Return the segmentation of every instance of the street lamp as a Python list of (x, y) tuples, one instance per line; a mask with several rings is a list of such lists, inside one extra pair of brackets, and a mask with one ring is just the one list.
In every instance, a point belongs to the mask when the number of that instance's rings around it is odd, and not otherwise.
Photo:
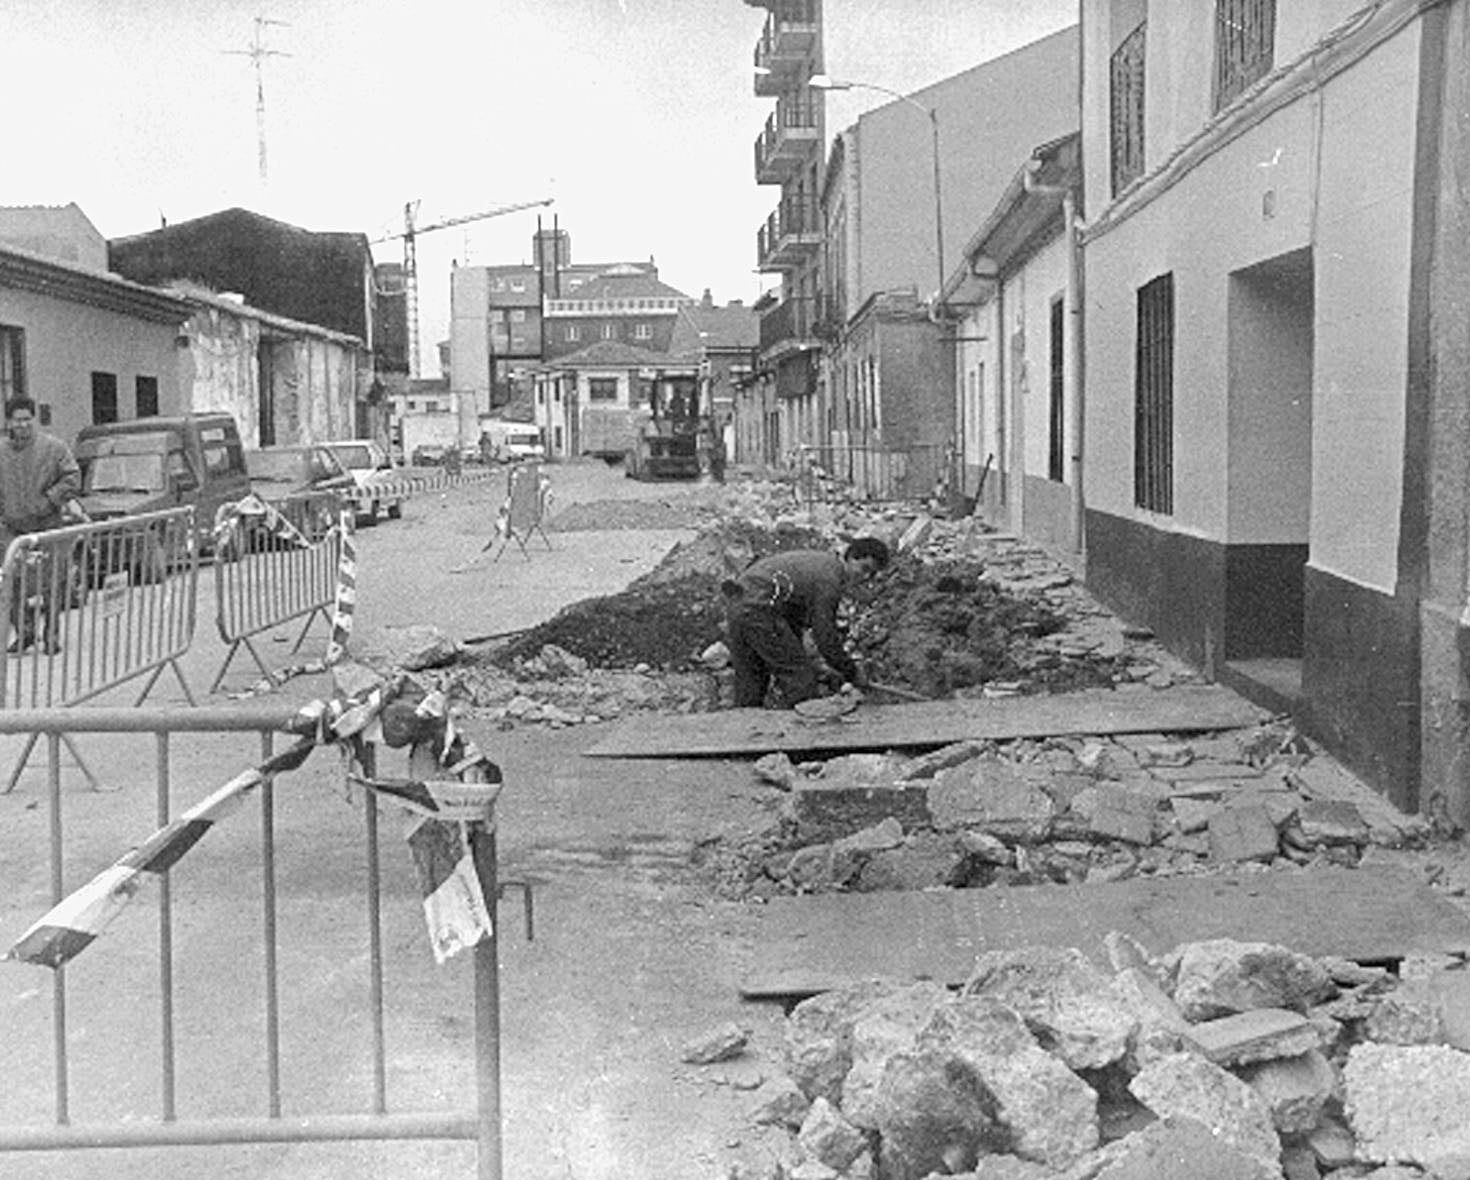
[(826, 91), (843, 91), (857, 89), (871, 90), (883, 94), (914, 108), (926, 115), (930, 123), (933, 178), (935, 234), (939, 285), (936, 289), (934, 315), (938, 314), (938, 304), (943, 292), (947, 276), (944, 261), (942, 199), (940, 164), (939, 122), (936, 109), (926, 106), (909, 96), (880, 85), (866, 82), (834, 79), (823, 73), (811, 75), (807, 82), (811, 88)]

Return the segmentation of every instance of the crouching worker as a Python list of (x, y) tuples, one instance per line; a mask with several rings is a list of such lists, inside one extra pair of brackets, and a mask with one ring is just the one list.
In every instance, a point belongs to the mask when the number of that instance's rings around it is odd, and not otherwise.
[(786, 708), (818, 695), (818, 670), (808, 655), (802, 638), (809, 629), (822, 659), (849, 683), (862, 687), (859, 668), (845, 650), (837, 622), (837, 608), (846, 589), (867, 580), (890, 563), (888, 546), (876, 538), (859, 538), (850, 543), (842, 557), (822, 550), (783, 551), (757, 560), (722, 586), (728, 601), (728, 641), (734, 673), (734, 703), (736, 707), (760, 707), (773, 680)]

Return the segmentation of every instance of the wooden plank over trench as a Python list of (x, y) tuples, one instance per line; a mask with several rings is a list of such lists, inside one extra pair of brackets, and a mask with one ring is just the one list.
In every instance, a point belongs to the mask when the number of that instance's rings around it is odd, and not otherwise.
[(959, 740), (997, 740), (1077, 734), (1109, 734), (1223, 730), (1256, 724), (1268, 715), (1230, 690), (1216, 685), (1181, 685), (1163, 689), (1101, 690), (980, 700), (949, 700), (887, 705), (864, 704), (837, 720), (809, 721), (792, 712), (745, 708), (676, 716), (644, 715), (624, 719), (608, 736), (585, 752), (590, 756), (648, 758), (756, 754), (778, 751), (855, 750), (942, 746)]
[(1389, 962), (1413, 952), (1460, 952), (1470, 950), (1470, 916), (1431, 891), (1414, 874), (1388, 865), (1357, 869), (1330, 868), (1193, 877), (1139, 878), (1113, 883), (778, 897), (762, 909), (753, 954), (740, 990), (746, 998), (802, 997), (871, 978), (930, 979), (955, 987), (968, 980), (977, 953), (1036, 945), (1079, 948), (1102, 967), (1109, 963), (1103, 940), (1112, 929), (1130, 933), (1157, 955), (1184, 943), (1215, 938), (1278, 944), (1312, 956), (1336, 955), (1362, 962)]

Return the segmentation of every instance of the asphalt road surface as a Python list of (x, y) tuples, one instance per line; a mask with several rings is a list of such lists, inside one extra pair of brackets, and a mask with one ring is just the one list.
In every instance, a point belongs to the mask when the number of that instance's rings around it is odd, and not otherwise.
[[(765, 1149), (745, 1119), (754, 1082), (772, 1068), (780, 1010), (739, 1004), (735, 988), (752, 921), (748, 909), (713, 899), (688, 867), (694, 840), (761, 820), (761, 792), (743, 762), (596, 761), (579, 755), (606, 727), (471, 731), (507, 778), (498, 811), (502, 877), (530, 880), (536, 895), (536, 940), (524, 941), (517, 894), (500, 908), (504, 1175), (521, 1180), (722, 1176), (725, 1160)], [(281, 995), (282, 1114), (290, 1116), (368, 1112), (372, 1094), (362, 805), (345, 799), (338, 755), (322, 749), (275, 787)], [(361, 532), (355, 648), (381, 644), (394, 628), (429, 622), (460, 638), (533, 625), (571, 601), (620, 589), (686, 533), (635, 530), (560, 532), (499, 557), (484, 551), (504, 489), (494, 484), (416, 497), (400, 520)], [(172, 872), (178, 1119), (265, 1114), (260, 811), (254, 803), (210, 832)], [(158, 889), (150, 889), (66, 970), (71, 1123), (159, 1118)], [(434, 965), (399, 817), (381, 810), (388, 1107), (397, 1112), (467, 1106), (473, 1088), (471, 966), (468, 957)], [(22, 1152), (0, 1156), (4, 1179), (144, 1178), (473, 1177), (475, 1152), (467, 1143), (365, 1143)], [(68, 758), (62, 762), (67, 888), (78, 886), (154, 830), (158, 819), (153, 738), (81, 736), (76, 745), (107, 789), (93, 792)], [(0, 963), (0, 1124), (43, 1128), (54, 1118), (50, 970)], [(0, 803), (0, 934), (9, 942), (45, 911), (50, 899), (44, 757), (38, 752)], [(173, 815), (260, 759), (256, 735), (177, 737), (170, 756)], [(556, 509), (607, 498), (673, 499), (702, 493), (689, 485), (638, 485), (599, 463), (550, 468)], [(687, 1039), (729, 1019), (751, 1025), (762, 1053), (714, 1071), (679, 1065), (679, 1049)], [(184, 673), (201, 704), (226, 650), (214, 634), (210, 571), (204, 571), (197, 633)], [(294, 656), (295, 625), (265, 639), (262, 654), (277, 667), (324, 651), (325, 628), (319, 624)], [(328, 677), (308, 674), (267, 699), (297, 703), (331, 693)], [(259, 674), (242, 656), (225, 679), (224, 694), (249, 688)], [(148, 703), (186, 708), (182, 690), (166, 676)], [(15, 738), (0, 743), (7, 773), (19, 752)], [(132, 703), (137, 686), (105, 703)]]

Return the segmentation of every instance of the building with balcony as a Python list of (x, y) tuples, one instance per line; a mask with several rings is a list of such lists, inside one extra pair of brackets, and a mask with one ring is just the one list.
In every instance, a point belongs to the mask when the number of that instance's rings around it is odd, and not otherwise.
[(1463, 193), (1470, 171), (1467, 3), (1342, 0), (1295, 6), (1249, 0), (1082, 0), (1084, 185), (1086, 554), (1088, 587), (1111, 607), (1214, 676), (1293, 716), (1336, 757), (1402, 807), (1470, 821), (1470, 484), (1470, 317), (1470, 233)]
[(753, 148), (756, 183), (779, 187), (779, 199), (755, 237), (758, 270), (780, 277), (779, 298), (761, 305), (757, 370), (741, 390), (740, 405), (750, 407), (750, 418), (735, 429), (735, 461), (756, 464), (780, 463), (794, 444), (821, 442), (826, 431), (826, 415), (819, 378), (820, 342), (812, 332), (821, 291), (823, 224), (819, 198), (825, 148), (824, 93), (808, 85), (811, 77), (823, 71), (821, 0), (746, 0), (768, 14), (754, 52), (755, 94), (777, 100)]

